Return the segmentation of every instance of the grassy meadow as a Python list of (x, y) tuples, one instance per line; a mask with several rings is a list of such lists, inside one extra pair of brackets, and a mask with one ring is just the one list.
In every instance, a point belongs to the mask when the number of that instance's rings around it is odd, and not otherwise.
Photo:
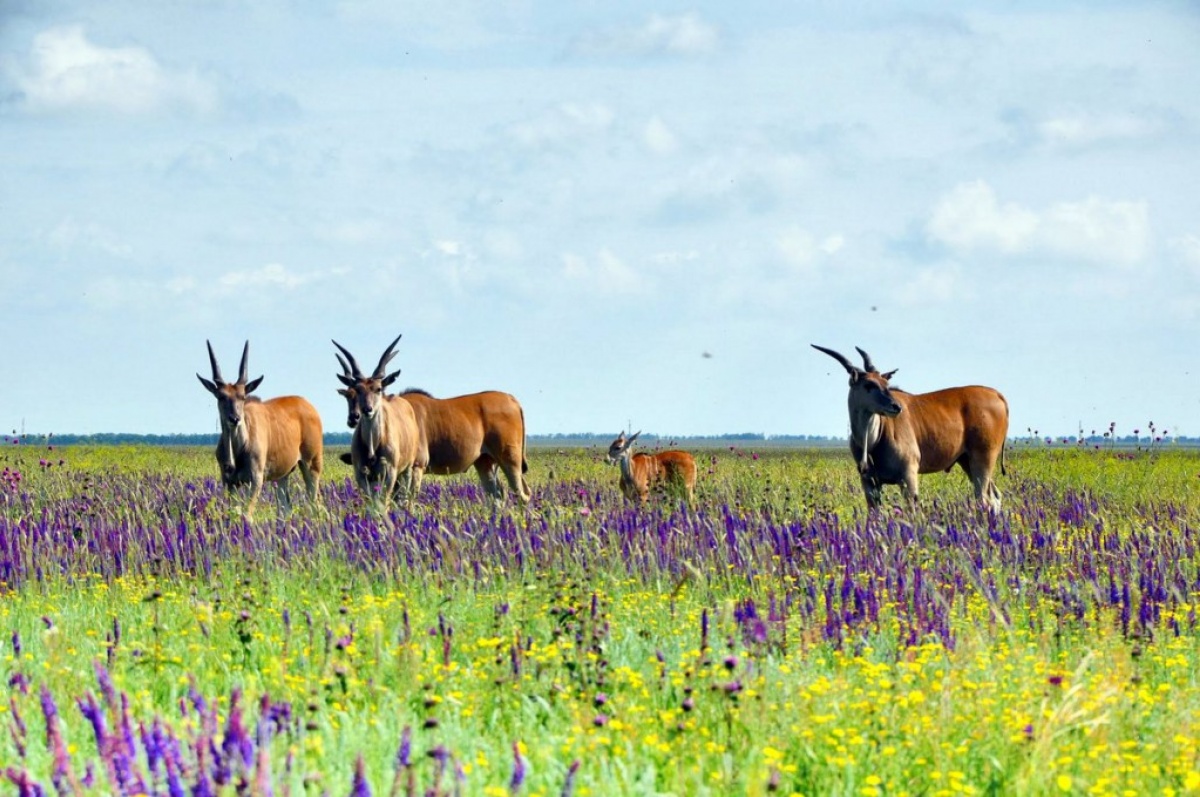
[(0, 781), (15, 794), (278, 795), (1168, 795), (1200, 792), (1200, 453), (1168, 446), (1136, 451), (1022, 443), (1008, 449), (1002, 513), (980, 513), (962, 473), (924, 476), (920, 512), (892, 508), (869, 519), (848, 451), (721, 449), (695, 451), (700, 473), (695, 507), (666, 498), (642, 509), (624, 501), (600, 449), (530, 450), (531, 508), (494, 507), (471, 476), (426, 479), (417, 508), (381, 518), (366, 510), (335, 450), (327, 450), (320, 505), (280, 510), (269, 487), (250, 520), (219, 485), (211, 451), (191, 448), (65, 447), (9, 441), (0, 452)]

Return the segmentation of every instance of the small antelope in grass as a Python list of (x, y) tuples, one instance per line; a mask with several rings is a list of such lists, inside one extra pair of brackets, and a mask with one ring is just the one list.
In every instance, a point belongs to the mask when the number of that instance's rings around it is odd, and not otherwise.
[(306, 400), (298, 396), (283, 396), (264, 401), (250, 394), (262, 383), (263, 376), (249, 381), (247, 372), (248, 340), (243, 350), (237, 383), (227, 383), (223, 380), (211, 343), (206, 341), (212, 372), (212, 381), (197, 374), (197, 378), (217, 399), (221, 433), (216, 452), (222, 480), (228, 489), (251, 485), (246, 514), (252, 511), (265, 481), (275, 482), (283, 504), (290, 504), (287, 482), (290, 474), (299, 466), (310, 502), (316, 499), (323, 462), (323, 431), (318, 411)]
[(626, 438), (623, 432), (611, 443), (607, 456), (608, 462), (618, 464), (620, 468), (620, 488), (628, 499), (647, 503), (652, 488), (681, 488), (688, 503), (693, 503), (697, 469), (693, 456), (688, 452), (671, 450), (648, 454), (632, 454), (632, 446), (639, 436), (640, 431)]
[(849, 374), (850, 449), (856, 461), (869, 509), (876, 509), (881, 503), (881, 487), (886, 484), (901, 484), (913, 505), (917, 503), (919, 474), (951, 470), (956, 463), (962, 467), (973, 483), (978, 500), (989, 509), (999, 510), (1002, 497), (992, 478), (997, 463), (1004, 474), (1003, 456), (1008, 426), (1008, 405), (1003, 395), (990, 387), (972, 386), (950, 388), (922, 394), (911, 394), (889, 385), (895, 370), (880, 374), (865, 351), (856, 347), (864, 363), (860, 370), (839, 353), (813, 344), (814, 348), (837, 360)]
[(354, 407), (360, 415), (351, 442), (351, 461), (357, 486), (369, 499), (376, 498), (385, 510), (394, 494), (404, 494), (409, 504), (415, 499), (413, 482), (420, 479), (415, 470), (423, 465), (419, 461), (420, 432), (412, 406), (404, 401), (386, 397), (383, 391), (394, 382), (401, 370), (386, 374), (386, 366), (395, 355), (395, 347), (400, 338), (399, 334), (384, 352), (372, 375), (364, 376), (352, 354), (337, 342), (332, 341), (348, 361), (350, 374), (337, 374), (338, 378), (353, 395)]

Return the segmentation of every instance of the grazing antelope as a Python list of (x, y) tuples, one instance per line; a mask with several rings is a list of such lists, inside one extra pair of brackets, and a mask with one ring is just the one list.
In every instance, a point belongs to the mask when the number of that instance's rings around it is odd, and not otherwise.
[[(498, 466), (503, 473), (511, 490), (522, 504), (529, 502), (531, 492), (522, 475), (528, 470), (525, 454), (526, 437), (523, 411), (518, 401), (507, 393), (490, 391), (439, 400), (422, 390), (410, 388), (402, 394), (384, 397), (387, 402), (406, 401), (413, 407), (420, 433), (418, 460), (422, 465), (414, 471), (413, 490), (415, 495), (424, 472), (441, 475), (462, 473), (473, 466), (485, 491), (497, 501), (504, 499), (504, 491), (496, 472)], [(338, 390), (348, 401), (347, 425), (353, 428), (359, 423), (360, 415), (353, 386)], [(338, 355), (344, 371), (349, 375), (349, 365)], [(349, 455), (343, 455), (343, 461), (350, 461)]]
[(915, 506), (918, 493), (918, 474), (950, 470), (956, 463), (966, 471), (974, 486), (978, 500), (989, 508), (999, 510), (1001, 495), (992, 478), (998, 460), (1004, 474), (1003, 456), (1008, 426), (1008, 405), (1002, 394), (992, 388), (980, 386), (955, 387), (922, 394), (911, 394), (890, 386), (890, 379), (897, 371), (878, 372), (867, 353), (856, 346), (865, 366), (861, 370), (835, 351), (813, 344), (814, 348), (837, 360), (849, 374), (850, 448), (857, 464), (869, 509), (880, 506), (882, 485), (901, 484)]
[(647, 503), (651, 488), (675, 486), (683, 488), (685, 497), (689, 504), (694, 501), (694, 491), (697, 470), (693, 456), (689, 453), (677, 450), (671, 450), (648, 454), (632, 454), (632, 445), (640, 435), (640, 431), (627, 438), (622, 432), (611, 444), (607, 456), (608, 462), (620, 465), (620, 488), (628, 499)]
[(216, 457), (224, 484), (231, 490), (249, 484), (250, 493), (245, 512), (251, 513), (265, 481), (275, 482), (284, 504), (290, 503), (287, 485), (289, 475), (299, 466), (309, 500), (315, 500), (323, 463), (323, 431), (318, 411), (306, 400), (298, 396), (283, 396), (264, 401), (250, 394), (262, 383), (263, 376), (249, 381), (247, 372), (248, 340), (243, 350), (237, 383), (227, 383), (223, 380), (211, 343), (206, 341), (212, 370), (212, 381), (197, 374), (197, 378), (217, 400), (221, 431)]
[(395, 355), (395, 346), (400, 338), (399, 334), (384, 352), (372, 374), (364, 377), (352, 354), (337, 342), (333, 342), (347, 360), (349, 374), (337, 374), (338, 378), (353, 394), (354, 408), (359, 413), (351, 443), (351, 461), (357, 486), (368, 498), (375, 494), (384, 509), (390, 503), (393, 493), (405, 493), (410, 504), (415, 496), (412, 484), (420, 476), (413, 472), (422, 464), (418, 462), (420, 432), (412, 406), (404, 401), (387, 400), (383, 391), (394, 382), (400, 371), (386, 374), (386, 366)]

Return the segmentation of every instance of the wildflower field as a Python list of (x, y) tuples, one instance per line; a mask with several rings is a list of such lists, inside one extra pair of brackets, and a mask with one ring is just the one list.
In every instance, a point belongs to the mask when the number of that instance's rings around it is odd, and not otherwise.
[(471, 477), (427, 478), (417, 508), (379, 517), (366, 510), (335, 450), (327, 451), (320, 503), (282, 512), (269, 488), (249, 521), (218, 484), (212, 451), (186, 448), (61, 447), (9, 441), (0, 453), (0, 727), (0, 780), (6, 793), (82, 795), (729, 795), (1182, 794), (1200, 791), (1200, 454), (1172, 446), (1140, 451), (1037, 445), (1009, 447), (1001, 513), (980, 513), (963, 474), (923, 476), (921, 511), (893, 508), (869, 519), (849, 453), (839, 450), (699, 450), (700, 478), (693, 508), (665, 498), (644, 508), (625, 502), (599, 450), (530, 450), (531, 507), (494, 507)]

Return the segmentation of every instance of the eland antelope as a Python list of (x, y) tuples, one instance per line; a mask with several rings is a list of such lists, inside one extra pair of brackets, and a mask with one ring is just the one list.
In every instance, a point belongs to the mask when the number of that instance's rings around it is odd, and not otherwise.
[(911, 394), (889, 385), (895, 370), (880, 374), (865, 351), (856, 347), (864, 362), (861, 370), (837, 352), (812, 343), (813, 347), (838, 361), (849, 373), (850, 448), (857, 465), (869, 509), (880, 506), (882, 485), (901, 484), (914, 505), (918, 496), (918, 474), (949, 470), (957, 463), (965, 470), (974, 485), (977, 499), (992, 510), (1000, 507), (1001, 495), (992, 478), (997, 463), (1004, 474), (1003, 457), (1008, 425), (1008, 405), (1003, 395), (991, 387), (975, 386), (955, 387), (922, 394)]
[(247, 514), (251, 512), (260, 494), (264, 481), (274, 482), (284, 503), (290, 503), (287, 486), (288, 476), (299, 466), (309, 499), (316, 499), (323, 459), (323, 430), (318, 412), (307, 400), (298, 396), (283, 396), (264, 401), (250, 394), (260, 385), (263, 377), (247, 380), (248, 341), (244, 345), (237, 382), (228, 384), (223, 380), (211, 343), (206, 340), (212, 372), (211, 381), (197, 374), (197, 378), (217, 400), (221, 431), (216, 457), (224, 484), (230, 490), (250, 484), (250, 493), (246, 508)]
[(608, 462), (618, 464), (620, 468), (620, 488), (628, 499), (647, 503), (652, 487), (681, 487), (689, 504), (694, 501), (694, 491), (697, 470), (693, 456), (689, 453), (677, 450), (671, 450), (648, 454), (632, 454), (632, 446), (640, 435), (640, 431), (626, 438), (623, 432), (611, 443), (607, 456)]
[[(523, 475), (528, 469), (525, 453), (526, 437), (523, 410), (516, 398), (506, 393), (490, 391), (443, 399), (436, 398), (422, 390), (411, 388), (400, 394), (384, 397), (387, 402), (407, 401), (412, 407), (420, 430), (419, 467), (414, 470), (413, 491), (418, 490), (423, 472), (441, 475), (462, 473), (473, 467), (485, 491), (497, 501), (503, 499), (504, 491), (496, 472), (498, 466), (504, 475), (510, 489), (522, 505), (530, 500), (531, 492)], [(347, 426), (355, 429), (361, 417), (353, 386), (338, 391), (348, 402)], [(349, 376), (350, 366), (338, 356), (344, 370)], [(342, 455), (343, 461), (351, 461), (350, 455)]]
[(353, 355), (337, 342), (332, 341), (348, 361), (348, 373), (338, 374), (338, 378), (353, 394), (354, 409), (359, 414), (351, 442), (351, 461), (357, 486), (369, 499), (374, 495), (385, 509), (394, 494), (404, 493), (409, 504), (415, 498), (414, 481), (418, 480), (420, 432), (412, 406), (406, 401), (387, 400), (383, 391), (394, 382), (400, 371), (386, 373), (386, 366), (394, 356), (399, 336), (387, 347), (370, 377), (363, 375)]

